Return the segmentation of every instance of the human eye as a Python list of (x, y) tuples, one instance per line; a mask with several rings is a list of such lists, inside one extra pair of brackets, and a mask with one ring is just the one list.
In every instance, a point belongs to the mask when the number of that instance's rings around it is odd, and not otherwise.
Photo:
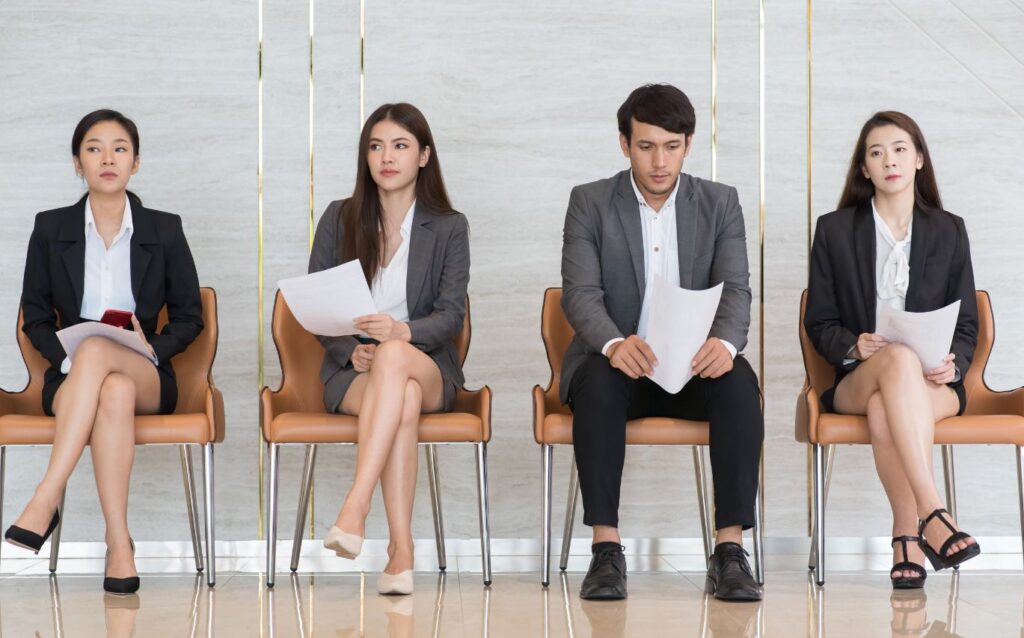
[(408, 144), (407, 144), (403, 142), (400, 142), (396, 144), (396, 148), (399, 149), (404, 149), (408, 148)]
[(375, 142), (371, 142), (369, 146), (369, 150), (374, 151), (378, 151), (382, 148), (381, 147), (380, 143)]

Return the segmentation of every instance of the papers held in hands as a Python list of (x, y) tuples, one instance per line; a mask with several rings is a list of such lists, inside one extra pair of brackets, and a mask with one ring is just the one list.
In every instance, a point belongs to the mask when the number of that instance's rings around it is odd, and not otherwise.
[(668, 392), (674, 394), (680, 391), (693, 375), (692, 365), (693, 359), (708, 337), (719, 303), (723, 287), (722, 283), (704, 291), (693, 291), (673, 286), (655, 274), (653, 282), (650, 314), (647, 327), (647, 342), (659, 361), (649, 378)]
[(103, 337), (132, 350), (140, 354), (149, 360), (153, 359), (152, 355), (144, 342), (137, 332), (125, 329), (96, 321), (85, 321), (56, 332), (57, 337), (71, 362), (74, 363), (74, 353), (86, 338), (97, 336)]
[(911, 312), (898, 310), (887, 306), (880, 306), (876, 333), (892, 343), (900, 343), (906, 345), (916, 353), (926, 371), (943, 366), (943, 359), (949, 355), (961, 301), (958, 300), (943, 308), (928, 312)]
[(364, 334), (355, 327), (353, 320), (357, 317), (373, 314), (377, 311), (364, 275), (358, 260), (353, 260), (338, 266), (311, 274), (280, 280), (278, 285), (296, 319), (310, 333), (323, 336), (336, 336)]

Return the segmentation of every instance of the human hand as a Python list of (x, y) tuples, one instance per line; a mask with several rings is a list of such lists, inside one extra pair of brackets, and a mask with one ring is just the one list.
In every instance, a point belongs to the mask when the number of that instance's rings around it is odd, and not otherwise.
[(361, 344), (356, 346), (352, 353), (351, 358), (352, 363), (355, 370), (360, 373), (369, 371), (375, 352), (376, 344)]
[(612, 367), (620, 370), (633, 379), (637, 379), (643, 376), (649, 376), (658, 362), (650, 346), (637, 335), (631, 335), (622, 341), (617, 342), (610, 347), (607, 354)]
[(411, 332), (407, 323), (395, 320), (389, 314), (375, 314), (356, 317), (354, 321), (354, 326), (379, 342), (398, 339), (407, 342), (411, 340)]
[(956, 368), (953, 362), (955, 358), (955, 354), (951, 353), (943, 359), (943, 365), (925, 372), (925, 377), (927, 380), (940, 385), (948, 384), (954, 380), (956, 373)]
[(873, 333), (862, 333), (858, 338), (856, 345), (852, 354), (855, 358), (862, 361), (866, 360), (875, 353), (890, 343), (881, 336)]
[(696, 355), (692, 363), (692, 367), (694, 374), (703, 378), (717, 378), (732, 370), (733, 366), (733, 356), (719, 338), (709, 337)]
[(155, 360), (156, 358), (155, 352), (153, 348), (146, 337), (144, 332), (136, 316), (133, 313), (131, 320), (132, 325), (135, 332), (140, 338), (150, 353), (150, 358)]

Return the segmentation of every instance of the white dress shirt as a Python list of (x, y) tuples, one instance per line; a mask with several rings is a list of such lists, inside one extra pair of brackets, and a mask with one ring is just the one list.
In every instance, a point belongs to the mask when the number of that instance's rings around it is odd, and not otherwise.
[[(658, 211), (650, 207), (641, 193), (631, 171), (630, 178), (632, 187), (638, 201), (644, 248), (644, 274), (645, 288), (637, 330), (637, 336), (646, 340), (654, 275), (662, 276), (671, 286), (680, 287), (679, 261), (675, 203), (680, 181), (678, 177), (671, 193)], [(613, 344), (625, 339), (613, 338), (604, 345), (601, 352), (607, 356), (609, 349)], [(727, 341), (721, 340), (734, 359), (737, 352), (734, 346)]]
[(395, 321), (409, 321), (409, 314), (407, 300), (407, 279), (410, 237), (415, 205), (415, 199), (407, 212), (399, 230), (402, 241), (388, 265), (381, 268), (374, 279), (371, 288), (371, 296), (379, 313), (390, 315)]
[(898, 310), (905, 310), (905, 299), (909, 284), (909, 261), (911, 246), (913, 218), (910, 219), (905, 236), (902, 240), (896, 240), (888, 225), (875, 208), (874, 197), (871, 201), (876, 233), (876, 327), (883, 305)]
[[(85, 210), (85, 250), (83, 295), (80, 317), (85, 320), (99, 321), (107, 309), (115, 309), (134, 313), (136, 305), (131, 286), (131, 239), (133, 232), (133, 222), (130, 202), (126, 196), (124, 211), (120, 228), (108, 249), (98, 232), (90, 200), (86, 197)], [(65, 358), (61, 366), (61, 372), (67, 375), (71, 366), (70, 358)]]

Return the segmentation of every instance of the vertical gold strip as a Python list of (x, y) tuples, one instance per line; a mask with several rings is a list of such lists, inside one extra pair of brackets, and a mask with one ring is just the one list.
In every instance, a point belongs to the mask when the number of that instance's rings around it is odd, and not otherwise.
[[(309, 128), (308, 151), (308, 177), (309, 183), (308, 200), (308, 248), (311, 253), (315, 229), (314, 224), (315, 191), (314, 186), (314, 70), (314, 18), (315, 0), (309, 0), (309, 70), (308, 93), (308, 114)], [(309, 529), (310, 539), (315, 538), (315, 485), (311, 477), (310, 494), (307, 517), (309, 522)]]
[[(257, 170), (258, 200), (257, 204), (258, 282), (258, 330), (257, 334), (258, 356), (258, 382), (257, 393), (261, 392), (264, 382), (264, 273), (263, 269), (264, 261), (263, 247), (264, 229), (264, 194), (263, 187), (264, 165), (263, 133), (264, 127), (263, 76), (263, 0), (258, 0), (258, 88)], [(264, 452), (262, 423), (258, 423), (258, 446), (259, 450), (258, 465), (258, 538), (263, 539)]]
[(717, 0), (712, 0), (711, 7), (711, 181), (717, 181), (717, 107), (718, 97), (717, 74)]
[(360, 78), (359, 83), (359, 109), (360, 117), (359, 124), (360, 130), (365, 119), (365, 86), (364, 82), (365, 78), (365, 0), (360, 0), (359, 6), (360, 10), (360, 40), (359, 44), (360, 48), (359, 69)]
[[(812, 236), (813, 207), (812, 192), (813, 162), (812, 113), (812, 82), (813, 78), (812, 69), (812, 0), (807, 0), (806, 9), (806, 143), (806, 178), (807, 200), (806, 223), (806, 240), (808, 260), (808, 272), (810, 267), (810, 255)], [(812, 450), (810, 444), (807, 448), (806, 471), (807, 499), (807, 516), (808, 536), (811, 534), (813, 510), (812, 479)]]
[[(759, 374), (761, 397), (765, 396), (766, 385), (765, 352), (765, 238), (766, 213), (765, 202), (766, 178), (765, 168), (766, 134), (765, 62), (765, 0), (759, 0), (759, 39), (758, 62), (759, 71), (758, 120), (758, 165), (759, 195), (758, 210), (759, 232), (759, 338), (760, 345), (759, 360)], [(759, 522), (763, 535), (765, 514), (764, 483), (764, 451), (762, 445), (762, 455), (760, 468), (759, 487), (762, 496)]]

